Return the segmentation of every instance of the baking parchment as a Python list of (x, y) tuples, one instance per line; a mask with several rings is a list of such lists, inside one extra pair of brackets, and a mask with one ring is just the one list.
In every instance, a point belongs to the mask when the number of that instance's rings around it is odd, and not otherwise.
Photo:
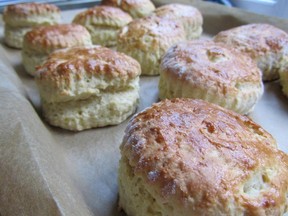
[[(42, 119), (39, 96), (36, 86), (32, 77), (26, 74), (21, 63), (21, 55), (19, 50), (8, 48), (3, 42), (3, 23), (1, 20), (0, 31), (1, 36), (0, 57), (0, 216), (13, 215), (58, 215), (79, 216), (94, 215), (98, 216), (113, 215), (123, 215), (117, 211), (118, 190), (117, 185), (117, 176), (118, 162), (120, 157), (119, 148), (128, 120), (117, 126), (113, 126), (76, 132), (71, 132), (58, 128), (50, 126)], [(288, 152), (288, 98), (283, 96), (279, 82), (265, 83), (265, 93), (250, 117), (274, 136), (283, 151)], [(204, 36), (212, 36), (221, 30), (227, 29), (236, 26), (253, 22), (264, 22), (273, 24), (288, 32), (288, 20), (284, 20), (257, 15), (232, 8), (200, 1), (184, 0), (176, 2), (191, 4), (200, 9), (204, 17)], [(140, 102), (137, 113), (158, 100), (158, 76), (152, 77), (141, 77)], [(64, 22), (70, 22), (76, 13), (84, 9), (63, 12)], [(158, 1), (154, 1), (157, 5), (176, 1)]]

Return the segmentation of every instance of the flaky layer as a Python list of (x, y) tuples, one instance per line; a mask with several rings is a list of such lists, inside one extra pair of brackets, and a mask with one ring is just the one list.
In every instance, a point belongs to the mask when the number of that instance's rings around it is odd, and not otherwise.
[(48, 102), (63, 102), (71, 100), (77, 100), (99, 95), (104, 91), (120, 91), (124, 89), (134, 88), (138, 83), (138, 77), (141, 72), (139, 63), (137, 61), (126, 55), (100, 46), (90, 46), (86, 47), (80, 47), (70, 48), (54, 52), (44, 64), (40, 66), (36, 72), (36, 81), (38, 85), (41, 96)]
[(121, 147), (121, 155), (119, 174), (119, 190), (120, 198), (119, 203), (128, 215), (140, 216), (149, 215), (245, 215), (283, 215), (287, 210), (288, 176), (288, 156), (277, 148), (276, 143), (273, 137), (249, 118), (209, 103), (200, 100), (186, 99), (174, 99), (160, 102), (138, 114), (128, 124)]
[(250, 58), (211, 41), (198, 40), (180, 43), (170, 48), (162, 59), (159, 86), (159, 96), (161, 99), (168, 98), (175, 98), (179, 97), (201, 99), (211, 102), (243, 114), (251, 112), (263, 93), (263, 87), (260, 72), (255, 63)]
[(131, 22), (126, 26), (122, 28), (117, 40), (117, 50), (133, 57), (140, 63), (143, 76), (144, 75), (154, 75), (159, 74), (159, 66), (160, 60), (169, 47), (181, 41), (185, 41), (185, 33), (183, 28), (181, 24), (172, 20), (157, 18), (159, 17), (150, 17), (146, 18), (135, 20)]
[(279, 78), (279, 73), (282, 73), (284, 71), (288, 71), (288, 34), (282, 30), (270, 25), (266, 24), (248, 24), (224, 31), (220, 32), (214, 37), (214, 41), (218, 43), (223, 43), (227, 45), (231, 46), (240, 51), (248, 55), (257, 62), (258, 66), (262, 72), (262, 79), (265, 81), (273, 80)]
[(23, 45), (23, 38), (26, 33), (32, 29), (29, 27), (12, 27), (8, 25), (5, 25), (4, 33), (4, 37), (5, 43), (9, 46), (14, 48), (18, 48), (21, 49)]

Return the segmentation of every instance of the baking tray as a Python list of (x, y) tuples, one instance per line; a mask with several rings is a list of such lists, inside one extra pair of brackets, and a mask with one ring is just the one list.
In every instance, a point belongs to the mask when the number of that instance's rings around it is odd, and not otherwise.
[[(117, 209), (118, 190), (117, 181), (118, 162), (120, 157), (119, 148), (128, 120), (119, 125), (87, 130), (80, 132), (71, 132), (50, 126), (42, 120), (39, 95), (32, 77), (26, 74), (22, 65), (20, 51), (8, 48), (3, 43), (3, 23), (1, 20), (0, 29), (1, 34), (0, 59), (0, 153), (0, 215), (79, 215), (83, 216), (90, 215), (123, 215)], [(274, 136), (283, 151), (288, 152), (287, 144), (288, 136), (288, 99), (283, 96), (279, 82), (265, 83), (265, 93), (250, 116), (255, 121)], [(191, 4), (199, 8), (204, 16), (204, 37), (211, 37), (221, 30), (252, 22), (264, 22), (273, 24), (287, 31), (288, 21), (249, 13), (220, 5), (199, 1), (188, 1), (178, 1), (178, 2)], [(158, 76), (148, 77), (143, 76), (140, 82), (140, 102), (137, 113), (158, 100)], [(70, 22), (76, 13), (80, 13), (83, 9), (63, 11), (64, 22)], [(157, 5), (173, 1), (155, 1)]]

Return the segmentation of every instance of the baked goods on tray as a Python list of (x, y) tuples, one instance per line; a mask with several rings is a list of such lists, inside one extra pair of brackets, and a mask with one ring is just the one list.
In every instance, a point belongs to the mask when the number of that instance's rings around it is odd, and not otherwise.
[(180, 21), (175, 21), (170, 19), (166, 19), (157, 17), (145, 17), (147, 18), (138, 19), (134, 20), (124, 27), (122, 29), (118, 35), (117, 44), (117, 50), (126, 54), (134, 58), (140, 63), (142, 71), (142, 75), (158, 75), (161, 57), (162, 57), (169, 47), (179, 42), (186, 40), (186, 35), (183, 27)]
[(161, 6), (155, 9), (155, 10), (152, 15), (155, 15), (162, 18), (176, 20), (180, 20), (182, 23), (186, 33), (186, 36), (187, 40), (195, 39), (200, 37), (202, 32), (203, 18), (201, 12), (196, 8), (192, 6), (188, 5), (173, 3), (174, 4), (169, 4)]
[(197, 40), (180, 43), (171, 47), (163, 57), (161, 62), (159, 86), (159, 95), (160, 99), (182, 97), (187, 98), (202, 99), (214, 103), (242, 114), (247, 114), (251, 112), (263, 93), (263, 86), (260, 71), (255, 63), (248, 56), (244, 55), (215, 42), (207, 40)]
[(95, 6), (84, 11), (76, 15), (74, 19), (73, 18), (73, 23), (83, 25), (90, 32), (92, 39), (93, 44), (96, 44), (106, 46), (115, 46), (117, 42), (117, 35), (119, 31), (122, 27), (126, 25), (133, 20), (131, 16), (127, 13), (123, 11), (119, 8), (108, 6)]
[(56, 6), (51, 4), (39, 3), (18, 3), (20, 4), (10, 5), (5, 8), (3, 14), (3, 19), (5, 23), (4, 38), (7, 45), (14, 48), (22, 48), (23, 40), (24, 35), (34, 27), (41, 25), (51, 25), (59, 23), (61, 18), (60, 9)]
[(36, 73), (36, 80), (41, 98), (44, 118), (52, 125), (57, 126), (65, 129), (79, 131), (95, 127), (102, 127), (102, 126), (119, 124), (134, 112), (138, 103), (139, 95), (139, 76), (141, 72), (139, 63), (130, 57), (104, 47), (96, 46), (84, 46), (64, 49), (57, 51), (50, 55), (47, 61), (39, 67)]
[(35, 75), (35, 68), (43, 62), (47, 58), (49, 54), (56, 50), (75, 46), (88, 45), (92, 45), (91, 37), (89, 32), (83, 26), (76, 24), (58, 24), (60, 25), (43, 26), (35, 28), (25, 34), (23, 43), (22, 56), (22, 62), (27, 73), (33, 76)]
[(258, 66), (262, 72), (263, 81), (267, 81), (274, 80), (279, 78), (279, 74), (283, 71), (287, 71), (288, 65), (288, 34), (284, 31), (278, 28), (268, 24), (259, 24), (255, 23), (241, 26), (226, 30), (219, 33), (214, 37), (214, 41), (219, 43), (223, 43), (227, 45), (231, 46), (240, 51), (248, 55), (257, 62)]
[(155, 9), (155, 7), (151, 0), (102, 0), (101, 4), (106, 5), (122, 8), (121, 9), (128, 13), (134, 18), (141, 18), (150, 15)]
[(228, 110), (216, 105), (199, 100), (187, 99), (173, 99), (160, 102), (138, 114), (128, 124), (121, 147), (121, 156), (119, 172), (119, 206), (130, 216), (164, 215), (168, 216), (204, 215), (214, 216), (223, 215), (282, 215), (287, 211), (288, 175), (288, 156), (277, 148), (276, 142), (272, 136), (249, 118)]

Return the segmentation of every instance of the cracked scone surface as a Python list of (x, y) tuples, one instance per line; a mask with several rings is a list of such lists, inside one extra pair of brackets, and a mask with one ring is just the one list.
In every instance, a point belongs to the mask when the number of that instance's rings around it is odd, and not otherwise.
[(273, 137), (249, 118), (207, 102), (201, 100), (187, 99), (173, 99), (159, 102), (131, 119), (126, 129), (124, 138), (121, 147), (121, 156), (119, 172), (119, 206), (130, 216), (142, 216), (203, 215), (207, 216), (230, 215), (283, 215), (287, 210), (288, 178), (288, 158), (286, 154), (279, 150)]
[(126, 55), (103, 47), (94, 45), (94, 46), (79, 47), (69, 48), (57, 51), (50, 55), (48, 59), (36, 72), (36, 80), (41, 97), (44, 116), (50, 124), (71, 130), (81, 130), (96, 127), (119, 124), (131, 115), (136, 109), (139, 98), (139, 84), (140, 66), (137, 61)]
[(248, 57), (244, 55), (215, 42), (206, 40), (195, 40), (177, 44), (169, 49), (162, 59), (160, 68), (159, 95), (160, 99), (181, 97), (186, 98), (202, 99), (219, 105), (243, 114), (248, 114), (253, 110), (255, 105), (261, 97), (263, 93), (263, 86), (261, 77), (261, 73), (256, 64)]

